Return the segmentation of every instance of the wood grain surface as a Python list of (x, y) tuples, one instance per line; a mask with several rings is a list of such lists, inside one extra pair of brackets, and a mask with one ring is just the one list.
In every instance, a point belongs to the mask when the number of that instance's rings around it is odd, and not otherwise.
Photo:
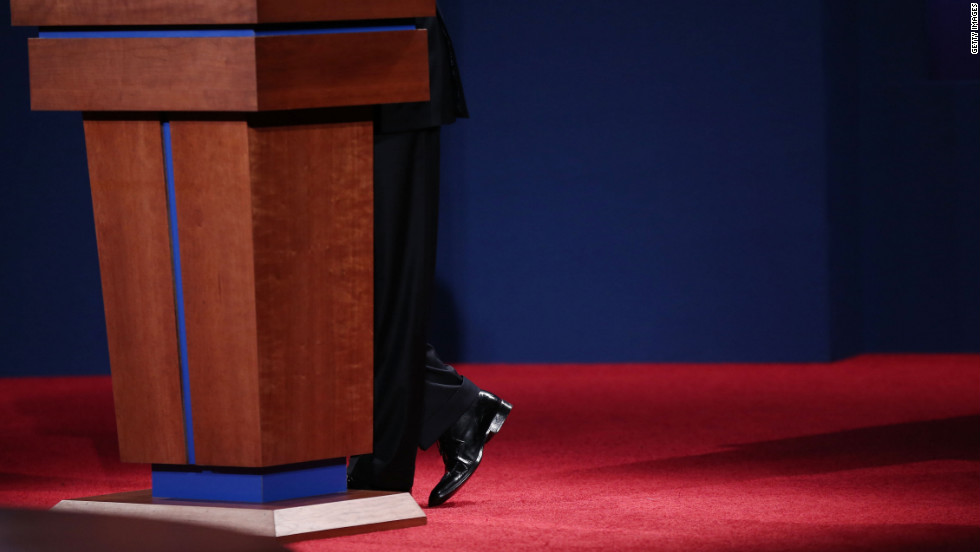
[[(372, 130), (370, 121), (295, 124), (303, 117), (293, 114), (256, 117), (261, 123), (250, 127), (243, 121), (173, 120), (171, 126), (181, 246), (197, 464), (256, 467), (320, 460), (370, 452), (372, 424), (372, 267), (373, 261)], [(309, 117), (331, 117), (319, 111)]]
[(258, 22), (325, 21), (384, 19), (422, 17), (435, 15), (435, 0), (353, 0), (325, 2), (321, 0), (258, 0)]
[(257, 108), (254, 39), (250, 37), (211, 37), (207, 38), (101, 38), (79, 39), (29, 39), (32, 110), (122, 111), (253, 111)]
[(86, 118), (84, 123), (99, 255), (121, 459), (126, 462), (186, 463), (173, 279), (160, 121), (123, 121)]
[(335, 0), (327, 2), (322, 0), (147, 0), (123, 2), (116, 0), (10, 0), (12, 25), (47, 26), (115, 25), (237, 24), (383, 19), (418, 17), (435, 15), (435, 0)]
[(363, 105), (429, 100), (427, 34), (426, 30), (406, 31), (258, 37), (256, 43), (259, 107), (263, 110)]
[(181, 254), (196, 462), (203, 465), (262, 466), (259, 400), (259, 387), (252, 226), (251, 188), (249, 162), (248, 128), (244, 121), (171, 121), (171, 130)]
[(425, 514), (409, 493), (398, 493), (378, 491), (351, 491), (322, 496), (260, 504), (177, 500), (154, 498), (148, 490), (60, 501), (52, 510), (60, 512), (112, 515), (130, 518), (148, 518), (162, 521), (190, 523), (237, 531), (247, 534), (275, 537), (286, 542), (424, 525), (427, 521)]
[(373, 303), (373, 135), (370, 121), (279, 126), (256, 126), (250, 129), (257, 309), (264, 464), (273, 465), (369, 453), (372, 441)]
[(117, 0), (10, 0), (12, 25), (48, 26), (149, 25), (254, 23), (256, 18), (256, 0), (146, 0), (121, 2)]
[(32, 108), (38, 110), (124, 111), (204, 111), (247, 112), (421, 101), (428, 100), (428, 60), (426, 30), (249, 37), (29, 39)]

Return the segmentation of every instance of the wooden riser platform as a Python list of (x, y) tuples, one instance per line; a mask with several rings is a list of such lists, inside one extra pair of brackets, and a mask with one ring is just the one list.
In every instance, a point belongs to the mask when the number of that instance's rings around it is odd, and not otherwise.
[(150, 489), (60, 501), (52, 510), (62, 512), (76, 512), (130, 517), (187, 523), (232, 530), (255, 535), (274, 537), (288, 541), (301, 540), (424, 525), (427, 517), (409, 493), (396, 493), (377, 491), (351, 491), (317, 497), (259, 504), (220, 502), (186, 501), (152, 497)]

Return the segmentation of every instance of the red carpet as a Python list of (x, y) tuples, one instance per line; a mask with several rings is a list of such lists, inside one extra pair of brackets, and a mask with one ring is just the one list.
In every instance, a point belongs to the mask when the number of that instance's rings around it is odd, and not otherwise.
[[(448, 506), (426, 510), (430, 523), (424, 527), (292, 544), (294, 550), (483, 550), (846, 551), (980, 551), (980, 355), (873, 355), (831, 364), (763, 365), (640, 365), (460, 366), (480, 385), (514, 403), (515, 409), (500, 435), (488, 446), (482, 467)], [(117, 462), (109, 378), (0, 379), (0, 505), (45, 508), (62, 499), (149, 487), (149, 469)], [(415, 497), (422, 502), (442, 472), (435, 449), (421, 455)]]

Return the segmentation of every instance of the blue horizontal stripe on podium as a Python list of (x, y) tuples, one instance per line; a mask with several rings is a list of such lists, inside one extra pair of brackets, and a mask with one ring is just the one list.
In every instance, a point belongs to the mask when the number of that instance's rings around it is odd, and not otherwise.
[(154, 465), (152, 471), (152, 496), (158, 498), (230, 502), (263, 503), (337, 493), (346, 491), (347, 474), (345, 457), (325, 461), (264, 468), (236, 468), (175, 465)]
[(60, 39), (113, 38), (190, 38), (279, 36), (321, 34), (382, 32), (412, 30), (418, 29), (415, 25), (390, 25), (388, 26), (352, 27), (342, 26), (289, 28), (239, 28), (217, 29), (153, 29), (125, 28), (121, 29), (105, 28), (78, 30), (39, 31), (39, 38)]

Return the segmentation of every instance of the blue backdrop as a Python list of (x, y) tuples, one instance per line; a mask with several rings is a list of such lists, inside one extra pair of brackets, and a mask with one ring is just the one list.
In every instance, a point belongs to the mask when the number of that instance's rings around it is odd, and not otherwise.
[[(749, 2), (665, 0), (564, 1), (502, 0), (483, 2), (444, 0), (442, 6), (455, 39), (472, 117), (444, 130), (443, 192), (437, 300), (432, 339), (450, 361), (487, 362), (822, 361), (866, 351), (980, 351), (980, 113), (977, 57), (969, 54), (968, 1), (753, 0)], [(27, 109), (26, 30), (10, 28), (5, 18), (0, 26), (2, 93), (0, 100), (0, 200), (2, 207), (2, 367), (6, 374), (106, 372), (108, 366), (80, 117), (76, 114), (32, 113)]]

